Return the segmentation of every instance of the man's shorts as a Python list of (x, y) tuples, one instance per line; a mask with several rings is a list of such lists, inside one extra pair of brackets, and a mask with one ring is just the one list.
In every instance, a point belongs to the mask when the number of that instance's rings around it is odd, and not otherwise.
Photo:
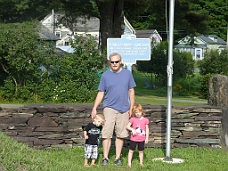
[(102, 138), (112, 138), (114, 130), (115, 128), (116, 137), (121, 138), (125, 138), (129, 136), (129, 133), (127, 129), (126, 128), (127, 123), (128, 125), (129, 120), (129, 116), (128, 111), (124, 113), (119, 113), (118, 111), (111, 108), (106, 107), (105, 109), (104, 107), (103, 113), (105, 117), (105, 123), (102, 129)]
[(88, 159), (92, 158), (93, 159), (97, 159), (98, 155), (98, 146), (96, 145), (85, 144), (84, 148), (84, 152), (85, 152), (84, 158)]

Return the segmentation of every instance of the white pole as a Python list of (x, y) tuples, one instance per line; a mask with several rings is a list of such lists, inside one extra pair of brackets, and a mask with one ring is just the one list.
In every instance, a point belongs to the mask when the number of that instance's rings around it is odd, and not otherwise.
[(172, 158), (170, 154), (170, 150), (171, 130), (171, 123), (172, 105), (172, 83), (173, 65), (173, 38), (174, 20), (174, 8), (175, 0), (170, 0), (169, 22), (169, 36), (168, 40), (169, 45), (168, 50), (168, 57), (167, 74), (168, 78), (167, 79), (167, 102), (167, 121), (166, 136), (166, 157), (164, 158), (159, 158), (153, 159), (153, 161), (160, 160), (164, 161), (162, 162), (173, 163), (181, 163), (185, 161), (182, 159)]
[(168, 161), (172, 161), (173, 160), (170, 154), (170, 150), (171, 128), (171, 123), (172, 105), (172, 83), (173, 65), (173, 37), (174, 19), (174, 8), (175, 0), (170, 0), (170, 4), (169, 19), (169, 39), (168, 44), (169, 42), (168, 51), (168, 57), (167, 74), (168, 78), (167, 87), (167, 97), (168, 95), (167, 104), (167, 119), (166, 141), (166, 157), (164, 160)]

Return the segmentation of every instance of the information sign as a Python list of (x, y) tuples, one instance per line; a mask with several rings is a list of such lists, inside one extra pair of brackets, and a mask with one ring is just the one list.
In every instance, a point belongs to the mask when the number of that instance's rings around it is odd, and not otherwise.
[[(123, 63), (127, 65), (128, 67), (136, 63), (137, 60), (150, 60), (151, 58), (151, 39), (149, 38), (135, 38), (137, 37), (133, 34), (125, 34), (127, 35), (122, 35), (121, 38), (108, 38), (107, 41), (107, 58), (109, 58), (109, 55), (115, 52), (121, 54)], [(129, 68), (128, 68), (128, 69), (132, 70)]]

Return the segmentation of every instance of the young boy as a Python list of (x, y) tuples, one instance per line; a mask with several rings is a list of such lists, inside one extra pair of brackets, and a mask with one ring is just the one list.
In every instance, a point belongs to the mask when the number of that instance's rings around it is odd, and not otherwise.
[(103, 115), (104, 114), (97, 114), (94, 119), (93, 122), (89, 123), (84, 129), (84, 137), (86, 141), (85, 144), (84, 152), (85, 150), (84, 161), (84, 166), (86, 167), (90, 166), (88, 165), (88, 161), (90, 158), (92, 159), (91, 166), (95, 165), (95, 162), (98, 156), (98, 152), (99, 138), (101, 132), (102, 126), (103, 124), (104, 126), (105, 119)]

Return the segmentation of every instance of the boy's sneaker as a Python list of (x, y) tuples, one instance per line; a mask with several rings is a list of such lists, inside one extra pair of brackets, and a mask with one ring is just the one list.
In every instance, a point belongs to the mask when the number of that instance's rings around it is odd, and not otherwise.
[(102, 166), (104, 166), (108, 165), (108, 159), (106, 158), (105, 157), (102, 161)]
[(117, 165), (121, 166), (122, 164), (122, 162), (119, 158), (114, 161), (115, 165)]

